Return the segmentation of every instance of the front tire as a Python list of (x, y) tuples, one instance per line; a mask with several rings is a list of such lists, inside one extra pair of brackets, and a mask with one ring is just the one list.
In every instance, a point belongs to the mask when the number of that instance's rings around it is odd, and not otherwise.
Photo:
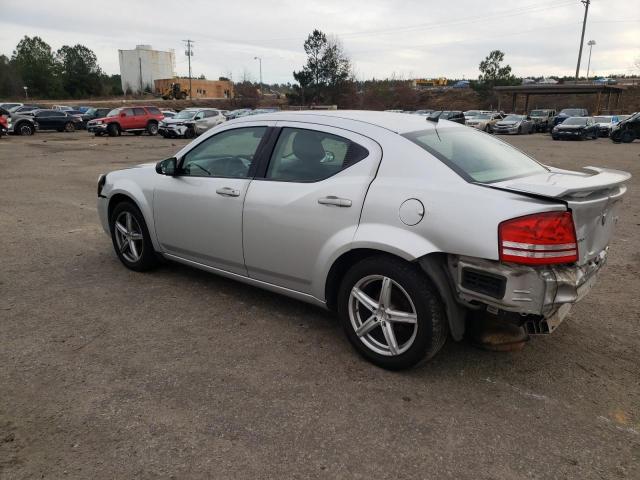
[(365, 259), (354, 265), (344, 277), (338, 294), (338, 310), (344, 330), (350, 342), (363, 357), (381, 368), (396, 370), (408, 368), (433, 357), (445, 343), (448, 333), (448, 326), (443, 305), (435, 288), (419, 267), (389, 256), (377, 256)]
[(636, 135), (634, 131), (630, 130), (626, 130), (624, 131), (623, 131), (620, 137), (620, 141), (623, 143), (630, 143), (634, 141), (636, 137)]
[(158, 260), (156, 256), (144, 218), (137, 206), (130, 202), (124, 201), (116, 205), (110, 217), (110, 229), (112, 238), (112, 242), (116, 253), (121, 262), (129, 269), (140, 272), (147, 271), (156, 266)]
[(75, 130), (75, 125), (71, 122), (67, 122), (64, 127), (64, 131), (67, 132), (74, 132)]
[(35, 133), (35, 129), (32, 125), (25, 121), (21, 123), (16, 126), (15, 131), (18, 135), (25, 136), (29, 136), (34, 134)]
[(108, 125), (107, 130), (108, 136), (112, 137), (119, 136), (120, 134), (120, 129), (118, 125), (114, 123)]

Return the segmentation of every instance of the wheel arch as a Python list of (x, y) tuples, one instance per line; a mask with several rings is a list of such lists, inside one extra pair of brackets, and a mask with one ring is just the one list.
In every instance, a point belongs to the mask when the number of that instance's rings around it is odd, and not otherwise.
[(159, 251), (159, 245), (155, 233), (155, 225), (153, 220), (153, 216), (151, 208), (142, 192), (140, 190), (139, 194), (135, 194), (129, 191), (118, 189), (110, 193), (107, 209), (107, 220), (110, 225), (110, 221), (113, 210), (117, 204), (126, 201), (134, 204), (139, 209), (143, 216), (153, 244), (156, 251)]
[(458, 341), (463, 338), (465, 330), (466, 308), (457, 302), (454, 297), (453, 282), (447, 271), (447, 254), (434, 251), (416, 259), (410, 260), (405, 257), (383, 250), (372, 248), (355, 248), (344, 253), (337, 258), (330, 267), (325, 284), (325, 299), (327, 308), (332, 311), (337, 311), (337, 300), (342, 279), (348, 270), (357, 263), (368, 257), (383, 255), (418, 266), (435, 286), (444, 305), (450, 331), (454, 340)]

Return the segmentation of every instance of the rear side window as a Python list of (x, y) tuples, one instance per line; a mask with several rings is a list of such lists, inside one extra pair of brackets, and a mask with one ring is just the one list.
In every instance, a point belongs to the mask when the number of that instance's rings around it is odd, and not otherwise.
[(133, 116), (133, 109), (131, 108), (124, 108), (126, 109), (122, 109), (120, 113), (124, 113), (126, 117)]
[(313, 182), (325, 179), (367, 157), (369, 152), (363, 147), (345, 138), (328, 133), (304, 129), (288, 128), (283, 128), (278, 139), (267, 170), (266, 178), (274, 180), (294, 182)]
[(159, 109), (155, 107), (147, 107), (147, 112), (148, 110), (149, 114), (156, 115), (160, 115), (161, 113)]
[(437, 130), (433, 129), (417, 131), (403, 134), (403, 136), (430, 153), (447, 165), (468, 181), (486, 183), (491, 183), (547, 171), (545, 167), (523, 153), (502, 141), (471, 128), (442, 128)]
[(147, 114), (143, 108), (134, 108), (133, 111), (135, 116), (143, 116)]

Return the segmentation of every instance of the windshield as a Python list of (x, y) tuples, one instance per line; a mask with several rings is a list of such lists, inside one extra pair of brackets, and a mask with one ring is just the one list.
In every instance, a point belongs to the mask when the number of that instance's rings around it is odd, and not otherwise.
[(498, 182), (512, 178), (548, 171), (545, 167), (507, 143), (471, 128), (448, 128), (436, 130), (422, 130), (402, 135), (442, 161), (464, 178), (470, 181), (488, 183)]
[(466, 116), (476, 116), (480, 114), (480, 112), (476, 110), (465, 111), (464, 114)]
[(175, 119), (192, 119), (198, 111), (190, 110), (182, 110), (174, 116), (172, 117)]
[(121, 109), (117, 108), (110, 111), (109, 112), (106, 116), (109, 117), (118, 116)]
[(562, 125), (586, 125), (587, 119), (583, 117), (571, 117), (573, 118), (569, 118), (562, 123)]
[(491, 114), (480, 114), (473, 117), (476, 119), (489, 119), (491, 118)]
[(602, 116), (598, 116), (600, 117), (594, 117), (594, 121), (597, 123), (611, 123), (612, 121), (612, 117)]
[(92, 115), (96, 113), (97, 112), (97, 108), (95, 108), (91, 107), (85, 111), (85, 114), (90, 115)]
[(524, 116), (516, 115), (509, 115), (503, 119), (505, 120), (503, 121), (514, 121), (514, 122), (518, 121), (522, 121), (523, 117)]
[(542, 110), (534, 110), (529, 114), (532, 116), (544, 116), (546, 115), (546, 111)]

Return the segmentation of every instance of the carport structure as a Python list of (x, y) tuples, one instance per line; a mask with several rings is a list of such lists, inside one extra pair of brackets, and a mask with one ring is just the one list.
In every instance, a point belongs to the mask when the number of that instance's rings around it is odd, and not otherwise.
[[(529, 111), (530, 96), (535, 95), (570, 95), (574, 94), (583, 95), (597, 95), (597, 100), (594, 114), (600, 114), (603, 109), (602, 98), (606, 94), (606, 106), (605, 111), (615, 110), (619, 110), (621, 96), (626, 87), (618, 85), (584, 84), (546, 84), (542, 85), (534, 85), (500, 86), (494, 87), (494, 91), (499, 95), (499, 100), (498, 109), (501, 110), (500, 101), (500, 94), (512, 94), (512, 102), (511, 111), (516, 112), (517, 99), (519, 95), (525, 95), (525, 113)], [(614, 104), (612, 107), (612, 96), (614, 96)]]

